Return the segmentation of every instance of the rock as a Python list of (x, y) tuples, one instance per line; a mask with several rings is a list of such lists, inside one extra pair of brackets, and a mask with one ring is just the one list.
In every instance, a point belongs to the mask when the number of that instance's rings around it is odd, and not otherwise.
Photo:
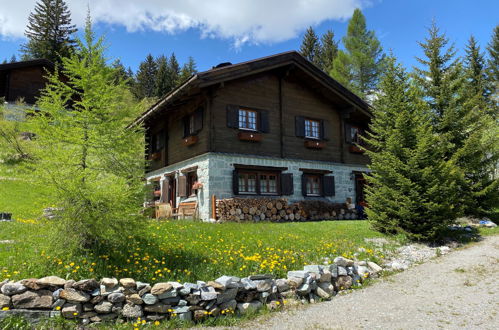
[(200, 295), (189, 294), (185, 299), (189, 302), (190, 305), (197, 305), (201, 300), (201, 299)]
[(375, 263), (370, 261), (366, 263), (368, 264), (367, 265), (372, 272), (375, 273), (381, 272), (384, 269)]
[(60, 291), (61, 293), (63, 289), (61, 288), (60, 288), (56, 290), (52, 293), (54, 300), (56, 300), (60, 298)]
[(52, 292), (47, 290), (39, 290), (37, 291), (27, 291), (21, 294), (15, 295), (12, 298), (12, 303), (15, 309), (51, 309), (53, 301)]
[(260, 301), (255, 300), (255, 301), (250, 302), (242, 303), (237, 304), (237, 310), (242, 314), (253, 313), (259, 310), (263, 305)]
[(73, 286), (76, 282), (75, 280), (69, 279), (71, 280), (67, 280), (63, 287), (65, 289), (73, 288)]
[(320, 282), (316, 290), (318, 296), (324, 299), (329, 299), (334, 293), (334, 286), (331, 284), (326, 282), (322, 282), (321, 284)]
[(269, 279), (265, 280), (258, 280), (253, 282), (255, 283), (258, 292), (263, 292), (270, 291), (272, 287), (273, 281)]
[(235, 299), (237, 295), (238, 291), (238, 289), (236, 288), (230, 288), (232, 289), (228, 289), (220, 293), (219, 294), (217, 298), (217, 304), (225, 303), (226, 302)]
[(35, 278), (32, 278), (28, 279), (24, 279), (20, 281), (21, 284), (28, 288), (32, 290), (39, 290), (42, 288), (44, 288), (45, 287), (38, 284), (37, 285), (37, 280), (39, 280)]
[(57, 307), (62, 308), (62, 307), (66, 302), (66, 300), (62, 299), (56, 299), (54, 303), (52, 304), (51, 308), (53, 309), (57, 309)]
[(166, 283), (162, 282), (164, 283), (155, 283), (151, 289), (151, 294), (158, 295), (160, 295), (172, 289), (173, 287), (170, 283)]
[(171, 285), (172, 285), (172, 288), (176, 290), (179, 289), (180, 289), (184, 286), (178, 282), (169, 281), (171, 282), (166, 282)]
[(169, 290), (171, 291), (167, 291), (161, 294), (157, 295), (160, 300), (172, 298), (174, 298), (178, 297), (178, 292), (174, 289)]
[(220, 304), (219, 308), (222, 310), (227, 311), (234, 311), (236, 309), (237, 305), (237, 301), (235, 299), (224, 303)]
[(189, 306), (177, 306), (173, 308), (174, 312), (175, 313), (179, 314), (184, 313), (186, 313), (190, 311)]
[(107, 296), (107, 300), (113, 303), (120, 303), (125, 301), (125, 296), (123, 293), (115, 292), (116, 293), (112, 293)]
[(138, 293), (141, 297), (147, 293), (149, 293), (151, 290), (151, 286), (147, 284), (147, 285), (141, 288), (142, 289), (138, 289), (139, 291)]
[(79, 290), (89, 292), (93, 291), (99, 288), (99, 283), (94, 279), (85, 279), (74, 283), (72, 287), (73, 288), (77, 290)]
[(339, 266), (337, 268), (337, 272), (338, 276), (344, 276), (348, 275), (347, 269), (345, 267)]
[(171, 305), (169, 305), (161, 303), (156, 303), (156, 304), (144, 306), (144, 311), (154, 313), (168, 313), (168, 310), (171, 309)]
[(193, 317), (195, 321), (199, 321), (203, 320), (203, 319), (208, 317), (208, 312), (204, 310), (195, 310), (193, 313)]
[(322, 274), (320, 274), (319, 281), (320, 282), (331, 282), (332, 274), (329, 269), (324, 269)]
[(206, 301), (210, 300), (217, 299), (218, 294), (213, 287), (204, 287), (202, 288), (201, 289), (201, 300), (205, 300)]
[(256, 285), (254, 281), (253, 281), (248, 278), (242, 278), (241, 281), (241, 283), (244, 289), (247, 290), (251, 290), (256, 289)]
[(177, 305), (180, 300), (181, 300), (179, 296), (175, 297), (171, 297), (166, 299), (159, 300), (163, 303), (171, 305)]
[(133, 319), (135, 319), (143, 316), (143, 312), (141, 306), (128, 303), (123, 307), (122, 313), (123, 317)]
[(287, 282), (290, 287), (295, 288), (299, 286), (304, 282), (303, 278), (293, 277), (288, 277)]
[(193, 312), (189, 311), (185, 313), (182, 313), (178, 314), (178, 316), (179, 320), (189, 322), (187, 321), (192, 321), (192, 313)]
[(393, 261), (390, 266), (394, 271), (402, 271), (407, 269), (409, 267), (406, 264), (398, 261)]
[(218, 290), (225, 290), (225, 286), (222, 284), (215, 281), (209, 281), (208, 280), (207, 285), (212, 287)]
[(91, 298), (90, 302), (95, 305), (96, 304), (97, 304), (103, 301), (105, 297), (100, 295), (99, 296), (95, 296)]
[(0, 295), (0, 311), (2, 308), (9, 307), (10, 307), (11, 298), (8, 296), (1, 294)]
[(60, 298), (67, 300), (68, 302), (75, 303), (87, 302), (91, 299), (90, 295), (84, 292), (78, 291), (72, 288), (68, 289), (65, 289), (60, 292)]
[(329, 266), (329, 270), (331, 273), (332, 278), (337, 278), (338, 276), (338, 266), (335, 264), (333, 264)]
[(44, 277), (37, 280), (37, 284), (41, 286), (45, 286), (62, 287), (66, 284), (66, 280), (56, 276), (46, 276), (48, 277)]
[(334, 259), (334, 263), (338, 265), (338, 266), (345, 267), (350, 267), (354, 265), (354, 261), (350, 259), (349, 259), (339, 256)]
[(106, 287), (107, 288), (113, 288), (117, 286), (118, 284), (118, 280), (115, 278), (102, 278), (100, 282), (100, 284)]
[(287, 281), (288, 280), (282, 279), (278, 279), (276, 280), (276, 284), (278, 291), (279, 292), (283, 292), (289, 290), (289, 285)]
[(134, 279), (130, 278), (123, 278), (119, 280), (119, 282), (124, 288), (129, 289), (135, 289), (136, 287), (136, 283)]
[(320, 274), (322, 273), (323, 267), (320, 265), (307, 265), (305, 266), (304, 267), (304, 271), (307, 271), (311, 273)]
[(64, 318), (72, 319), (77, 318), (78, 318), (82, 311), (82, 307), (81, 304), (67, 303), (62, 307), (61, 313)]
[(270, 280), (274, 278), (275, 277), (271, 274), (258, 274), (256, 275), (252, 275), (248, 277), (249, 279), (253, 281), (262, 280)]
[(143, 302), (148, 305), (153, 305), (157, 303), (158, 301), (158, 300), (157, 296), (148, 293), (143, 296), (142, 297)]
[(117, 318), (118, 316), (118, 314), (114, 313), (110, 313), (108, 314), (100, 314), (91, 318), (90, 320), (93, 322), (103, 322), (113, 320)]
[(138, 294), (133, 294), (128, 296), (127, 295), (126, 300), (127, 302), (132, 303), (138, 305), (140, 305), (144, 302)]
[(142, 282), (138, 281), (136, 281), (136, 289), (139, 291), (148, 286), (150, 286), (149, 283)]
[(335, 282), (335, 287), (339, 290), (344, 290), (348, 289), (352, 286), (353, 282), (352, 278), (349, 276), (338, 276), (338, 277)]
[(310, 273), (307, 271), (289, 271), (287, 275), (288, 278), (292, 278), (293, 277), (298, 278), (302, 278), (303, 279), (310, 276)]
[(311, 286), (309, 284), (305, 283), (304, 283), (296, 289), (296, 292), (301, 295), (303, 296), (311, 292)]
[(360, 266), (356, 266), (356, 272), (359, 276), (363, 278), (367, 278), (369, 274), (369, 270), (367, 266), (366, 266), (358, 265)]
[(93, 311), (94, 309), (94, 305), (90, 303), (84, 303), (82, 307), (84, 312), (86, 312)]
[(7, 296), (11, 296), (17, 294), (21, 294), (28, 290), (25, 286), (18, 282), (8, 282), (3, 285), (0, 290), (2, 294), (6, 295)]

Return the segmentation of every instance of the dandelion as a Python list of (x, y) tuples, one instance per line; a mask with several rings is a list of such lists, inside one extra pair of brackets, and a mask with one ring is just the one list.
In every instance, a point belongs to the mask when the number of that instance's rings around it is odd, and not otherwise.
[(61, 306), (58, 306), (55, 308), (58, 312), (61, 308)]
[(3, 307), (2, 310), (4, 311), (8, 311), (9, 309), (9, 307)]

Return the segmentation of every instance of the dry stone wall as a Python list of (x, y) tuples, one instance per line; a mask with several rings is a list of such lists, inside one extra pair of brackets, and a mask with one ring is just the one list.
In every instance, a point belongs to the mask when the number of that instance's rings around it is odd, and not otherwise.
[(362, 261), (356, 262), (338, 256), (331, 265), (309, 265), (300, 270), (288, 272), (287, 278), (275, 279), (272, 275), (262, 274), (241, 278), (233, 276), (223, 276), (213, 281), (192, 283), (165, 282), (152, 284), (140, 282), (130, 278), (104, 278), (100, 280), (88, 279), (78, 281), (62, 279), (56, 276), (50, 276), (38, 279), (25, 279), (17, 282), (5, 281), (0, 283), (0, 318), (13, 314), (24, 313), (28, 316), (61, 316), (68, 319), (76, 319), (85, 324), (100, 322), (121, 320), (134, 321), (139, 318), (154, 322), (175, 317), (184, 320), (197, 322), (209, 317), (217, 317), (230, 313), (243, 314), (256, 311), (265, 306), (272, 309), (282, 306), (286, 300), (295, 299), (304, 302), (317, 302), (321, 300), (329, 300), (339, 292), (361, 284), (366, 278), (377, 275), (382, 269), (374, 263)]

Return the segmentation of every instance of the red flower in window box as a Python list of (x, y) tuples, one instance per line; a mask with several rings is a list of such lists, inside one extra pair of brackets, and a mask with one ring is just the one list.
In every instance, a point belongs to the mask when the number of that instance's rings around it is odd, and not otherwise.
[(363, 153), (366, 151), (364, 150), (359, 147), (355, 145), (351, 145), (353, 146), (350, 146), (349, 151), (352, 153)]
[(238, 136), (239, 140), (246, 141), (256, 142), (260, 142), (262, 140), (262, 136), (260, 133), (254, 132), (246, 132), (242, 131), (238, 133)]
[(305, 140), (305, 144), (304, 142), (305, 147), (312, 149), (322, 149), (325, 147), (325, 143), (324, 141), (316, 140)]
[(189, 146), (197, 143), (198, 141), (198, 136), (196, 135), (192, 135), (183, 139), (183, 141), (184, 145)]
[(198, 190), (203, 188), (203, 184), (200, 182), (195, 182), (192, 187), (193, 190)]

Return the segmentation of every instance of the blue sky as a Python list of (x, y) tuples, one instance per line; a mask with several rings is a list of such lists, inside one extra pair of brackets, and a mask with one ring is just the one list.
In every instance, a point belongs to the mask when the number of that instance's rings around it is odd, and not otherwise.
[[(241, 0), (228, 9), (226, 0), (219, 0), (220, 7), (206, 6), (202, 8), (201, 2), (195, 0), (167, 1), (144, 0), (140, 2), (104, 0), (88, 0), (91, 12), (96, 22), (95, 27), (97, 35), (105, 35), (109, 58), (120, 58), (124, 64), (135, 70), (149, 52), (155, 56), (174, 53), (182, 64), (189, 56), (193, 56), (200, 71), (208, 69), (221, 62), (227, 61), (235, 63), (285, 51), (299, 49), (301, 38), (307, 26), (312, 25), (319, 35), (328, 29), (333, 29), (338, 40), (345, 34), (348, 20), (354, 8), (360, 5), (367, 19), (368, 28), (374, 30), (386, 51), (390, 49), (407, 68), (417, 64), (413, 56), (421, 56), (421, 50), (417, 43), (426, 37), (426, 29), (434, 18), (441, 29), (461, 51), (470, 35), (474, 34), (483, 48), (490, 39), (492, 30), (499, 22), (499, 1), (489, 0), (461, 1), (457, 0), (370, 0), (310, 0), (304, 4), (304, 0), (247, 1)], [(18, 0), (15, 9), (10, 0), (0, 0), (0, 61), (16, 53), (24, 41), (22, 34), (25, 24), (23, 20), (33, 8), (35, 0)], [(77, 25), (82, 25), (87, 5), (87, 1), (67, 0)], [(300, 9), (292, 8), (294, 4), (304, 6)], [(168, 10), (170, 6), (174, 9), (174, 13)]]

